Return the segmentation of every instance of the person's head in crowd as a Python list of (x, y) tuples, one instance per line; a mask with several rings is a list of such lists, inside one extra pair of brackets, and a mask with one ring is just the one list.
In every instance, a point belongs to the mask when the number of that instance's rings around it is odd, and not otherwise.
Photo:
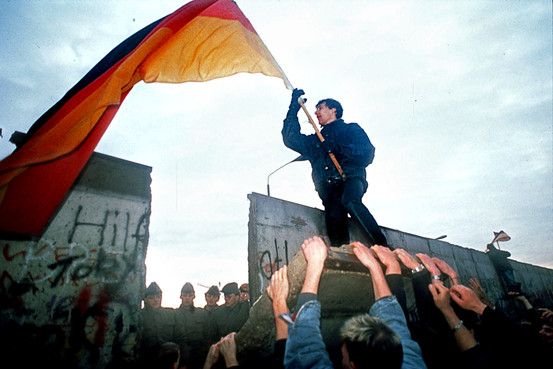
[(209, 310), (218, 306), (217, 304), (220, 298), (220, 293), (219, 289), (216, 285), (212, 285), (205, 294), (206, 306)]
[(341, 331), (341, 336), (343, 341), (342, 350), (342, 368), (347, 369), (386, 368), (386, 369), (401, 368), (403, 360), (403, 351), (400, 337), (397, 333), (379, 319), (367, 314), (363, 314), (351, 318), (343, 324)]
[(539, 335), (542, 340), (550, 347), (553, 347), (553, 324), (552, 324), (548, 322), (544, 322), (544, 323), (541, 330), (539, 331)]
[(161, 307), (162, 295), (162, 291), (156, 282), (152, 282), (146, 289), (145, 291), (144, 300), (145, 304), (152, 309), (156, 309), (160, 307)]
[(223, 287), (222, 292), (224, 294), (225, 304), (228, 307), (232, 307), (236, 305), (239, 301), (240, 296), (240, 292), (238, 286), (236, 282), (232, 282), (227, 284)]
[(241, 285), (240, 286), (239, 290), (240, 294), (240, 301), (249, 301), (249, 287), (248, 283), (244, 283)]
[(180, 351), (179, 347), (176, 343), (170, 342), (166, 342), (161, 345), (158, 354), (158, 359), (156, 368), (163, 369), (177, 369), (179, 364), (180, 356)]
[(195, 293), (194, 288), (190, 282), (186, 282), (181, 289), (180, 300), (181, 298), (182, 305), (183, 307), (187, 307), (194, 306)]

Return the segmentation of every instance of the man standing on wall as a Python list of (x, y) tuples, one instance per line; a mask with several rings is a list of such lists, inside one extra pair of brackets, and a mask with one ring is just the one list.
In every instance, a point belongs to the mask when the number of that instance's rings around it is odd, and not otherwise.
[[(348, 213), (358, 220), (363, 228), (368, 234), (374, 243), (390, 247), (385, 237), (373, 216), (362, 202), (362, 198), (368, 187), (365, 168), (373, 161), (375, 149), (364, 130), (356, 123), (346, 124), (342, 118), (343, 109), (340, 103), (333, 99), (323, 99), (317, 104), (315, 114), (322, 128), (320, 132), (324, 138), (323, 142), (316, 134), (306, 135), (301, 133), (297, 114), (301, 106), (298, 99), (304, 94), (303, 90), (294, 89), (291, 102), (283, 126), (282, 133), (284, 144), (289, 148), (301, 154), (312, 164), (312, 177), (317, 191), (324, 205), (327, 231), (332, 246), (338, 246), (349, 243), (348, 218)], [(343, 171), (345, 180), (341, 175), (329, 155), (334, 155)]]
[(512, 255), (507, 251), (499, 250), (491, 243), (487, 245), (486, 252), (495, 268), (497, 273), (504, 288), (506, 288), (508, 292), (521, 292), (521, 283), (516, 281), (513, 270), (513, 268), (508, 259)]

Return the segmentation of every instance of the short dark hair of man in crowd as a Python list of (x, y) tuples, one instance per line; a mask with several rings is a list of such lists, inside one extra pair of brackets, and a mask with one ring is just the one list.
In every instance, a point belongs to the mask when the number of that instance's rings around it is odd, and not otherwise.
[(343, 359), (343, 368), (362, 369), (377, 368), (400, 369), (403, 361), (403, 352), (401, 340), (397, 333), (379, 319), (368, 314), (364, 314), (350, 318), (344, 325), (341, 330), (341, 337), (346, 350), (342, 349)]

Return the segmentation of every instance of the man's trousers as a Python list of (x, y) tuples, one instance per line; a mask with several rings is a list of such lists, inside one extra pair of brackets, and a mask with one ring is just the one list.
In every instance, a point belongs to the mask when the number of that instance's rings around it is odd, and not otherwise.
[(318, 192), (325, 209), (325, 219), (327, 228), (327, 232), (332, 246), (340, 246), (344, 244), (349, 244), (348, 217), (348, 213), (359, 222), (362, 227), (375, 244), (389, 247), (387, 240), (371, 213), (362, 202), (362, 198), (368, 187), (367, 183), (364, 179), (353, 177), (344, 181), (340, 179), (330, 179)]

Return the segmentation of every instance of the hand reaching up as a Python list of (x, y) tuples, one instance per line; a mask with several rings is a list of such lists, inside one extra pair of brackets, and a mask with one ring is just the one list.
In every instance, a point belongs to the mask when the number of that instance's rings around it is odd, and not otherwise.
[(473, 290), (463, 285), (453, 285), (450, 290), (451, 298), (461, 307), (466, 310), (470, 310), (475, 312), (481, 316), (486, 306), (482, 301), (481, 301)]
[(421, 264), (419, 261), (405, 250), (404, 249), (400, 249), (398, 248), (393, 251), (404, 266), (409, 269), (413, 270), (420, 266)]
[(370, 270), (377, 269), (381, 269), (380, 264), (370, 249), (360, 242), (354, 242), (350, 244), (353, 246), (353, 251), (356, 256), (362, 264)]
[(378, 245), (371, 246), (371, 251), (377, 256), (380, 261), (386, 268), (386, 274), (401, 274), (401, 269), (400, 264), (395, 254), (390, 248)]
[(432, 258), (432, 259), (437, 267), (445, 274), (449, 276), (451, 280), (453, 285), (459, 284), (458, 277), (458, 276), (454, 269), (448, 264), (445, 261), (435, 257)]

